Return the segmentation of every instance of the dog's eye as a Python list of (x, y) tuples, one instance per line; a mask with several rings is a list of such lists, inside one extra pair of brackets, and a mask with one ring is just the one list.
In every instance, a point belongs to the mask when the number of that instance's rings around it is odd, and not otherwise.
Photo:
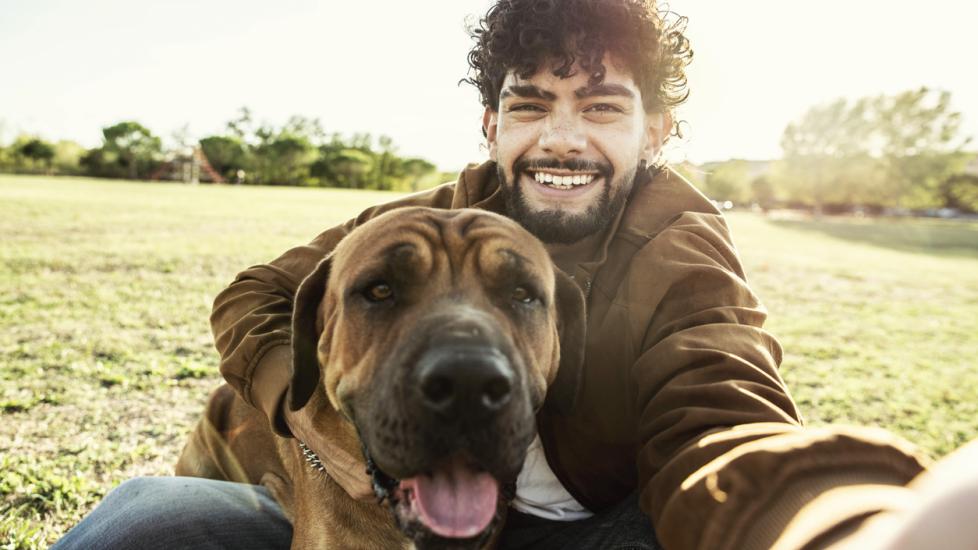
[(513, 291), (511, 297), (513, 300), (524, 304), (528, 304), (532, 303), (535, 299), (534, 295), (526, 288), (522, 286), (517, 286)]
[(375, 302), (379, 302), (387, 300), (393, 297), (393, 291), (387, 283), (381, 282), (370, 285), (364, 292), (364, 296), (369, 300)]

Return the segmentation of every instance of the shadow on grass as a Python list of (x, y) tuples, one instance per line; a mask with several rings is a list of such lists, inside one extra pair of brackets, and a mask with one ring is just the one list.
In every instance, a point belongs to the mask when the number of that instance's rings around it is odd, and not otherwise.
[(820, 219), (769, 219), (768, 223), (782, 228), (819, 233), (831, 237), (900, 251), (950, 257), (978, 258), (978, 223), (946, 220), (918, 219), (894, 219), (822, 218)]

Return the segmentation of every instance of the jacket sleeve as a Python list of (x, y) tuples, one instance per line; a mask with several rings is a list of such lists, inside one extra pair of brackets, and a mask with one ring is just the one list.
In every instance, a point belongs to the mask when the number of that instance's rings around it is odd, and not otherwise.
[(291, 377), (291, 319), (294, 295), (300, 283), (333, 248), (355, 227), (389, 210), (409, 206), (450, 207), (455, 185), (447, 184), (434, 189), (366, 210), (356, 218), (322, 233), (307, 245), (291, 249), (267, 264), (253, 266), (238, 274), (232, 283), (216, 297), (210, 319), (216, 347), (220, 355), (220, 370), (226, 380), (246, 402), (262, 411), (269, 419), (272, 427), (282, 435), (290, 434), (279, 411)]
[[(638, 469), (641, 507), (650, 515), (664, 549), (754, 550), (771, 548), (776, 541), (794, 537), (793, 548), (801, 548), (834, 529), (882, 509), (885, 499), (866, 498), (862, 507), (824, 508), (805, 522), (796, 522), (799, 511), (814, 497), (840, 487), (877, 488), (903, 486), (922, 470), (922, 461), (906, 444), (879, 430), (848, 428), (806, 429), (778, 371), (782, 351), (776, 340), (761, 328), (767, 313), (749, 288), (722, 218), (716, 215), (685, 213), (640, 250), (637, 265), (656, 265), (651, 284), (648, 270), (630, 276), (629, 292), (655, 309), (641, 343), (643, 352), (633, 368), (640, 406)], [(785, 528), (790, 524), (801, 527), (790, 536)]]

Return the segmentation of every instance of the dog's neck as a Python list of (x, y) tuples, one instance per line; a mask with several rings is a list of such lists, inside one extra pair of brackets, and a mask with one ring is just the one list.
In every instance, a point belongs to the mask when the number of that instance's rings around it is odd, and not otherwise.
[(326, 472), (326, 469), (318, 455), (313, 451), (303, 442), (297, 439), (298, 445), (307, 463), (314, 469), (320, 472)]
[[(378, 468), (365, 448), (363, 450), (366, 466), (366, 472), (371, 478), (374, 492), (378, 499), (379, 503), (391, 498), (393, 490), (398, 486), (399, 481), (389, 476)], [(296, 438), (297, 443), (302, 454), (306, 462), (315, 470), (322, 473), (328, 474), (324, 464), (317, 454), (302, 441)]]

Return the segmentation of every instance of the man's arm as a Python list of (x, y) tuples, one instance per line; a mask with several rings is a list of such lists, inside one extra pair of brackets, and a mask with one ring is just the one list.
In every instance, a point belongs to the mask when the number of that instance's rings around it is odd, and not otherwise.
[(251, 267), (237, 275), (234, 281), (216, 297), (210, 320), (217, 349), (221, 357), (220, 370), (226, 380), (246, 402), (262, 411), (268, 418), (273, 428), (282, 435), (289, 433), (279, 409), (290, 380), (291, 358), (291, 318), (295, 293), (300, 283), (352, 228), (354, 221), (326, 230), (308, 245), (292, 248), (270, 263)]
[[(876, 431), (853, 429), (803, 429), (796, 409), (777, 371), (782, 351), (773, 337), (761, 328), (766, 312), (748, 286), (722, 217), (710, 214), (686, 214), (652, 239), (640, 253), (635, 265), (655, 265), (655, 271), (635, 274), (630, 281), (630, 295), (657, 305), (643, 341), (644, 352), (632, 370), (643, 409), (638, 433), (641, 444), (638, 460), (642, 507), (651, 516), (661, 542), (667, 550), (703, 548), (750, 550), (770, 547), (801, 508), (816, 495), (838, 487), (904, 485), (923, 469), (919, 458), (893, 437)], [(877, 499), (818, 516), (819, 534), (880, 509), (883, 504)]]

